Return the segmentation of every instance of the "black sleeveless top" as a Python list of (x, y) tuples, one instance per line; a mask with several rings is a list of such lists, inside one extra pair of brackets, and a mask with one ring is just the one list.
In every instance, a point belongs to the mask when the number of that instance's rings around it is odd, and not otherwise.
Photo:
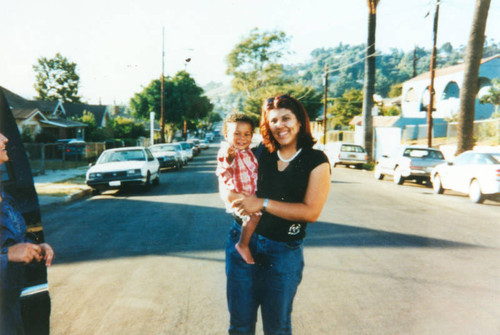
[[(258, 173), (257, 191), (256, 193), (257, 197), (293, 203), (302, 202), (305, 196), (311, 171), (322, 163), (329, 162), (324, 152), (310, 148), (303, 148), (300, 154), (293, 160), (289, 164), (284, 171), (278, 171), (277, 164), (278, 160), (277, 153), (270, 153), (264, 148), (258, 159), (259, 164)], [(256, 230), (256, 233), (273, 240), (278, 241), (285, 242), (303, 239), (306, 234), (307, 222), (298, 222), (286, 220), (266, 212), (264, 212)]]

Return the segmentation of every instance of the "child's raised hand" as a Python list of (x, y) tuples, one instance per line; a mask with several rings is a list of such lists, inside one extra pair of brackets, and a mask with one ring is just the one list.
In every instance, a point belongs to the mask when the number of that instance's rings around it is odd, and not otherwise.
[(231, 164), (234, 159), (235, 155), (235, 150), (234, 146), (229, 146), (227, 150), (227, 162)]

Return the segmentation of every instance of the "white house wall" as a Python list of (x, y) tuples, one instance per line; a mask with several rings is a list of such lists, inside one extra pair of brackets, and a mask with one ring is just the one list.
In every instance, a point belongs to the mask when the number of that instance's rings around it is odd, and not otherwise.
[[(462, 71), (452, 73), (435, 77), (434, 86), (435, 91), (434, 104), (436, 110), (433, 114), (433, 118), (440, 118), (445, 119), (454, 117), (458, 114), (460, 103), (459, 98), (451, 98), (443, 101), (443, 93), (445, 89), (450, 82), (456, 82), (460, 90), (462, 89), (464, 72)], [(429, 101), (427, 89), (430, 83), (430, 77), (422, 80), (411, 80), (403, 83), (402, 96), (402, 115), (406, 118), (426, 118), (427, 111), (420, 111), (420, 107), (423, 101)], [(483, 77), (491, 80), (494, 78), (500, 78), (500, 58), (495, 58), (485, 63), (480, 66), (479, 77)], [(478, 98), (476, 101), (476, 119), (485, 119), (490, 117), (494, 110), (494, 106), (490, 104), (480, 104)], [(409, 102), (405, 100), (408, 92), (412, 87), (415, 91), (417, 100)]]

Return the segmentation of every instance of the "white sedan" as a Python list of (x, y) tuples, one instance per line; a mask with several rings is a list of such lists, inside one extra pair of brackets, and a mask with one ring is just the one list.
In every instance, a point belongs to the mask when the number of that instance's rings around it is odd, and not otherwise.
[(128, 185), (140, 185), (148, 188), (153, 184), (157, 185), (160, 181), (159, 162), (152, 154), (149, 149), (142, 147), (126, 147), (106, 150), (102, 153), (96, 163), (87, 171), (86, 178), (87, 185), (93, 188), (95, 194), (101, 191), (111, 189), (118, 189)]
[(453, 190), (462, 193), (468, 194), (470, 199), (475, 203), (481, 203), (488, 197), (496, 196), (500, 195), (500, 152), (485, 152), (467, 151), (457, 156), (454, 161), (438, 165), (431, 171), (431, 177), (434, 193), (441, 194), (447, 189)]

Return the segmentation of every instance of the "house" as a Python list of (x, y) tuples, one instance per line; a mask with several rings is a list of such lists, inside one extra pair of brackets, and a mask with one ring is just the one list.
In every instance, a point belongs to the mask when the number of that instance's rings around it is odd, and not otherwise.
[(85, 111), (92, 113), (94, 116), (98, 127), (103, 127), (111, 117), (112, 107), (101, 105), (93, 105), (78, 103), (66, 103), (54, 101), (46, 101), (28, 100), (0, 86), (0, 90), (2, 90), (16, 120), (17, 125), (21, 134), (27, 127), (34, 136), (43, 130), (54, 135), (58, 139), (71, 138), (83, 138), (86, 124), (74, 120), (81, 117)]
[[(437, 120), (447, 120), (456, 119), (458, 114), (460, 105), (459, 96), (460, 90), (463, 84), (465, 64), (460, 64), (436, 70), (434, 83), (435, 97), (433, 118)], [(403, 83), (402, 92), (402, 116), (405, 118), (427, 118), (427, 107), (429, 103), (429, 98), (430, 72), (426, 72)], [(500, 78), (500, 55), (496, 55), (491, 57), (482, 59), (479, 70), (479, 88), (475, 108), (475, 120), (489, 119), (494, 110), (493, 104), (479, 104), (479, 98), (487, 93), (492, 84), (492, 79), (496, 78)]]

